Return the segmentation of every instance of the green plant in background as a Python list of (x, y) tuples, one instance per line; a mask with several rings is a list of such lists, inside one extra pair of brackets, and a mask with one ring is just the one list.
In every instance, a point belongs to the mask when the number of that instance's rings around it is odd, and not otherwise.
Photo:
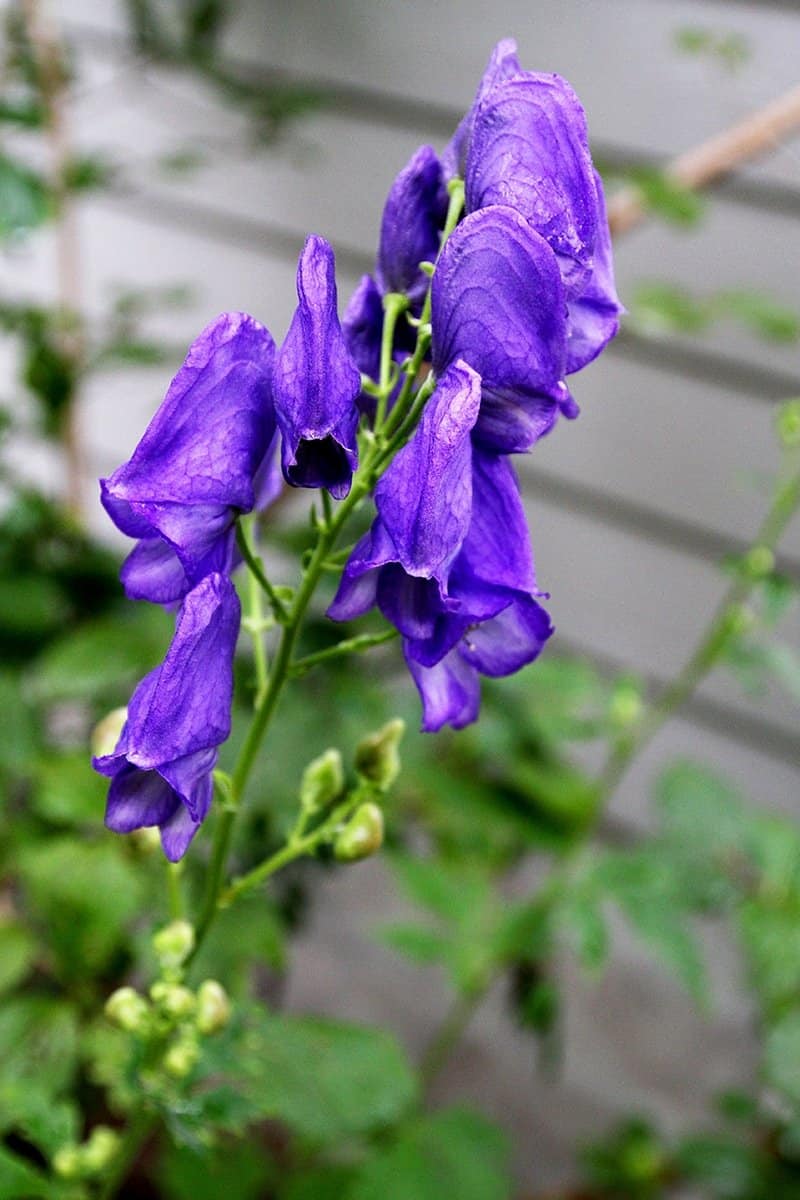
[[(416, 728), (418, 701), (393, 670), (392, 632), (335, 634), (313, 607), (305, 623), (302, 658), (263, 657), (263, 634), (278, 629), (291, 651), (303, 613), (295, 597), (266, 580), (257, 550), (266, 521), (240, 522), (240, 549), (252, 570), (243, 592), (252, 651), (237, 657), (233, 734), (218, 763), (211, 863), (196, 853), (164, 865), (151, 828), (117, 839), (100, 829), (105, 784), (85, 767), (88, 729), (113, 745), (133, 685), (158, 661), (169, 638), (170, 616), (153, 606), (119, 604), (115, 556), (94, 545), (61, 507), (4, 476), (10, 498), (0, 526), (0, 634), (9, 665), (0, 676), (3, 900), (0, 916), (0, 1196), (79, 1199), (150, 1192), (173, 1199), (276, 1196), (281, 1200), (436, 1200), (449, 1192), (463, 1200), (511, 1197), (508, 1138), (486, 1118), (462, 1107), (430, 1109), (429, 1091), (480, 1003), (493, 987), (504, 985), (510, 1009), (552, 1062), (559, 1056), (560, 956), (571, 951), (589, 972), (602, 970), (612, 951), (612, 915), (616, 910), (702, 1005), (713, 1003), (694, 930), (696, 917), (725, 919), (738, 939), (764, 1036), (759, 1096), (724, 1095), (710, 1132), (667, 1138), (638, 1118), (585, 1152), (585, 1197), (662, 1197), (690, 1184), (714, 1200), (789, 1199), (800, 1190), (800, 835), (795, 823), (755, 813), (731, 784), (696, 763), (673, 763), (656, 781), (656, 830), (634, 845), (608, 845), (606, 806), (634, 758), (712, 669), (731, 669), (752, 690), (775, 680), (796, 697), (798, 666), (792, 650), (776, 640), (776, 624), (797, 601), (797, 587), (775, 567), (779, 539), (800, 502), (800, 404), (780, 411), (781, 464), (765, 521), (749, 553), (726, 566), (729, 585), (716, 615), (674, 683), (653, 697), (636, 678), (607, 679), (583, 660), (548, 658), (513, 679), (487, 685), (481, 723), (434, 739), (406, 732), (398, 755), (403, 724)], [(442, 971), (453, 992), (452, 1008), (415, 1065), (388, 1031), (281, 1011), (292, 941), (322, 879), (384, 846), (399, 888), (424, 917), (375, 930), (376, 937), (413, 962)], [(64, 341), (65, 314), (3, 302), (0, 319), (23, 347), (23, 376), (45, 437), (61, 438), (79, 378), (109, 361), (161, 364), (171, 351), (139, 334), (139, 316), (182, 297), (169, 293), (122, 295), (103, 327)], [(221, 31), (224, 5), (187, 5), (176, 43), (159, 40), (149, 5), (133, 5), (149, 53), (206, 67)], [(310, 570), (327, 600), (343, 563), (331, 546), (337, 514), (325, 494), (311, 528), (280, 524), (270, 534)], [(45, 130), (47, 103), (23, 24), (12, 24), (10, 123)], [(16, 236), (58, 213), (59, 189), (18, 162), (11, 168), (7, 219)], [(268, 758), (247, 748), (253, 705), (272, 720)], [(396, 383), (385, 332), (385, 326), (378, 403)], [(525, 895), (511, 885), (524, 863), (540, 867), (538, 886)], [(234, 825), (235, 781), (244, 761), (251, 789)], [(268, 688), (275, 678), (291, 682), (273, 719)], [(585, 743), (606, 751), (599, 774), (586, 770)], [(307, 716), (313, 707), (325, 735), (312, 747)], [(362, 663), (366, 651), (386, 669), (380, 678)], [(424, 310), (418, 317), (418, 346), (428, 335)], [(223, 875), (229, 851), (238, 874)]]

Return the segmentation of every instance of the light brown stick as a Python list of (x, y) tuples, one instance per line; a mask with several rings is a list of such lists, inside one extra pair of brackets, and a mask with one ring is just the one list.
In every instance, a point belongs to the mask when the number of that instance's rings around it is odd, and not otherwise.
[[(775, 149), (781, 141), (800, 128), (800, 84), (779, 98), (735, 125), (676, 158), (665, 169), (665, 175), (685, 188), (697, 191), (722, 177), (743, 163)], [(613, 235), (625, 233), (638, 224), (647, 213), (641, 189), (632, 184), (620, 190), (609, 202), (609, 222)]]

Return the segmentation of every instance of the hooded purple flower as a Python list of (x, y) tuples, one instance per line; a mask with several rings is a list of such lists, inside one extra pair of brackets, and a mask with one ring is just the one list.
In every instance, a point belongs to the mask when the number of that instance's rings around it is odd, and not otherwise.
[(522, 73), (517, 56), (517, 45), (513, 39), (502, 39), (494, 48), (480, 82), (472, 105), (460, 123), (451, 141), (445, 149), (442, 156), (442, 165), (447, 179), (457, 176), (464, 176), (469, 147), (476, 115), (483, 100), (494, 87)]
[(127, 719), (113, 753), (92, 759), (95, 770), (111, 779), (105, 820), (108, 828), (123, 834), (145, 826), (159, 826), (165, 855), (172, 861), (180, 860), (209, 810), (213, 788), (211, 773), (217, 758), (217, 747), (229, 736), (233, 681), (233, 657), (239, 628), (240, 608), (235, 589), (227, 576), (216, 573), (207, 576), (185, 597), (177, 618), (174, 637), (163, 663), (141, 681), (130, 700)]
[(239, 513), (252, 511), (269, 476), (269, 461), (276, 428), (272, 396), (272, 379), (275, 345), (269, 332), (249, 315), (227, 312), (207, 327), (190, 348), (188, 355), (130, 460), (101, 483), (101, 501), (118, 529), (140, 541), (124, 564), (121, 576), (128, 596), (163, 603), (174, 603), (209, 572), (230, 570), (234, 554), (234, 523)]
[(604, 190), (600, 176), (595, 173), (598, 208), (598, 224), (591, 272), (581, 292), (568, 301), (567, 375), (576, 372), (595, 359), (619, 330), (619, 319), (624, 310), (617, 296), (614, 278), (611, 237), (608, 223)]
[(443, 180), (441, 163), (431, 146), (422, 146), (414, 154), (395, 180), (388, 195), (382, 217), (377, 267), (377, 281), (381, 291), (407, 294), (413, 304), (421, 303), (427, 291), (429, 279), (418, 267), (421, 261), (435, 261), (447, 211), (448, 199)]
[(347, 347), (337, 313), (334, 255), (329, 243), (319, 236), (309, 236), (301, 253), (297, 275), (298, 306), (277, 359), (275, 382), (276, 415), (282, 436), (282, 463), (285, 479), (293, 486), (326, 488), (338, 500), (348, 494), (352, 475), (357, 465), (356, 433), (359, 414), (356, 401), (361, 389), (360, 373)]
[(466, 364), (457, 362), (443, 375), (426, 406), (414, 437), (397, 455), (376, 488), (375, 498), (378, 514), (370, 532), (358, 543), (347, 565), (329, 615), (338, 620), (352, 620), (376, 603), (384, 614), (406, 636), (418, 635), (446, 604), (447, 577), (467, 532), (472, 507), (471, 450), (470, 433), (477, 417), (480, 398), (480, 380)]
[(563, 381), (566, 364), (566, 310), (563, 287), (556, 258), (546, 241), (516, 212), (505, 206), (490, 206), (465, 218), (450, 237), (443, 250), (432, 283), (433, 366), (439, 376), (457, 357), (466, 361), (482, 378), (481, 410), (473, 437), (494, 452), (506, 453), (526, 450), (551, 429), (560, 411), (569, 417), (578, 412)]

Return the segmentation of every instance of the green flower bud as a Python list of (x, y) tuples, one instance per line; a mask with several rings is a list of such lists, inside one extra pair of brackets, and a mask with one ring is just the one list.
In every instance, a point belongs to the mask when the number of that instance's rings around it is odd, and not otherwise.
[(730, 608), (725, 618), (725, 635), (730, 638), (736, 638), (744, 636), (753, 630), (758, 623), (756, 615), (747, 605), (739, 604)]
[(189, 1016), (194, 1012), (196, 1005), (196, 998), (192, 991), (184, 986), (161, 980), (153, 984), (150, 990), (151, 997), (164, 1013), (171, 1018), (179, 1020)]
[(117, 1154), (120, 1142), (119, 1135), (110, 1127), (103, 1125), (98, 1125), (92, 1131), (86, 1143), (80, 1148), (79, 1152), (85, 1172), (91, 1174), (98, 1174), (104, 1171), (110, 1162)]
[(333, 846), (335, 857), (341, 861), (353, 862), (365, 858), (377, 852), (383, 844), (384, 830), (384, 822), (382, 810), (375, 803), (369, 802), (361, 805), (336, 837)]
[(83, 1158), (80, 1148), (73, 1144), (66, 1144), (58, 1149), (53, 1158), (52, 1163), (55, 1173), (63, 1179), (72, 1180), (79, 1178), (83, 1173)]
[(100, 757), (111, 754), (115, 749), (127, 718), (128, 712), (126, 706), (112, 710), (97, 723), (91, 734), (90, 742), (91, 752), (94, 757)]
[(767, 546), (757, 545), (751, 548), (745, 556), (743, 564), (746, 574), (753, 579), (761, 579), (771, 574), (775, 566), (775, 558), (771, 549)]
[(211, 1035), (223, 1029), (228, 1023), (231, 1013), (231, 1004), (228, 996), (221, 984), (214, 980), (205, 980), (198, 989), (197, 996), (196, 1025), (199, 1032), (205, 1035)]
[(307, 765), (303, 773), (300, 788), (300, 802), (303, 809), (309, 814), (316, 813), (338, 797), (344, 790), (344, 770), (340, 751), (331, 747)]
[(614, 690), (609, 710), (609, 716), (613, 725), (621, 729), (629, 728), (641, 718), (644, 708), (643, 700), (638, 686), (630, 681), (622, 681)]
[(194, 928), (185, 920), (176, 920), (157, 932), (153, 937), (152, 944), (157, 957), (162, 968), (168, 970), (180, 968), (184, 962), (194, 948), (195, 940)]
[(777, 414), (777, 429), (782, 445), (788, 449), (800, 445), (800, 399), (793, 399), (782, 405)]
[(192, 1070), (198, 1061), (200, 1052), (196, 1040), (182, 1036), (170, 1046), (164, 1057), (163, 1064), (165, 1071), (174, 1078), (179, 1079), (185, 1078)]
[(381, 729), (365, 738), (358, 744), (355, 754), (355, 768), (359, 775), (381, 791), (387, 791), (395, 781), (400, 771), (400, 763), (398, 747), (405, 730), (405, 724), (402, 719), (396, 718), (384, 725)]
[(143, 827), (133, 831), (130, 836), (139, 852), (146, 855), (151, 854), (160, 849), (161, 841), (159, 828), (154, 826), (152, 827)]
[(143, 1035), (149, 1031), (149, 1021), (150, 1011), (146, 1000), (131, 987), (125, 986), (114, 991), (105, 1003), (105, 1015), (116, 1025), (127, 1032)]

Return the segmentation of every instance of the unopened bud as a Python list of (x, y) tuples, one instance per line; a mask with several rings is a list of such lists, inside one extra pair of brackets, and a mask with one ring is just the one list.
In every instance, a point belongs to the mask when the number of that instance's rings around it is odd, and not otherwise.
[(190, 1016), (195, 1011), (196, 999), (191, 990), (184, 986), (161, 980), (154, 983), (150, 990), (151, 997), (166, 1015), (177, 1020)]
[(756, 614), (747, 605), (739, 604), (731, 607), (728, 611), (725, 621), (725, 632), (728, 637), (733, 638), (743, 637), (754, 629), (757, 623)]
[(338, 797), (344, 789), (344, 770), (340, 751), (331, 747), (307, 765), (303, 773), (300, 789), (300, 804), (307, 813), (314, 813), (319, 811)]
[(195, 942), (194, 928), (185, 920), (176, 920), (157, 932), (153, 937), (152, 942), (154, 950), (162, 968), (169, 970), (179, 968), (193, 950)]
[(127, 720), (128, 712), (126, 706), (112, 710), (97, 723), (91, 734), (90, 742), (91, 752), (94, 757), (103, 757), (113, 753), (118, 743), (123, 728)]
[(231, 1007), (229, 997), (221, 984), (214, 980), (206, 980), (199, 986), (197, 994), (196, 1025), (199, 1032), (205, 1035), (210, 1035), (220, 1031), (227, 1025), (231, 1014)]
[(771, 574), (775, 566), (775, 557), (769, 546), (757, 545), (751, 548), (745, 556), (743, 565), (748, 576), (753, 579), (761, 579)]
[(356, 748), (355, 757), (355, 767), (358, 774), (381, 791), (387, 791), (395, 781), (400, 771), (400, 761), (398, 751), (399, 744), (405, 730), (405, 723), (401, 718), (395, 718), (387, 723), (379, 730), (363, 739)]
[(70, 1180), (79, 1178), (83, 1173), (83, 1158), (79, 1147), (73, 1144), (68, 1144), (59, 1148), (53, 1158), (53, 1168), (56, 1174), (62, 1178)]
[(800, 399), (793, 399), (782, 405), (778, 412), (777, 421), (777, 428), (779, 437), (784, 447), (791, 448), (800, 445)]
[(131, 987), (125, 986), (114, 991), (106, 1002), (105, 1007), (106, 1016), (119, 1027), (127, 1032), (142, 1034), (147, 1032), (149, 1025), (149, 1008), (146, 1000)]
[(119, 1149), (120, 1137), (114, 1130), (104, 1125), (98, 1125), (92, 1131), (86, 1143), (80, 1148), (79, 1153), (85, 1171), (90, 1174), (98, 1174), (104, 1171)]
[(613, 725), (619, 728), (627, 728), (635, 723), (640, 719), (644, 707), (642, 697), (638, 687), (630, 681), (624, 681), (617, 686), (612, 697), (609, 712), (610, 719)]
[(337, 859), (348, 862), (357, 861), (375, 853), (382, 847), (384, 834), (384, 822), (382, 810), (375, 803), (369, 802), (360, 806), (334, 840), (334, 853)]
[(157, 827), (154, 826), (150, 827), (143, 827), (133, 831), (131, 835), (137, 850), (141, 853), (147, 855), (151, 854), (160, 849), (161, 841), (160, 831)]
[(187, 1076), (195, 1066), (199, 1058), (199, 1048), (196, 1041), (180, 1037), (167, 1051), (163, 1061), (164, 1069), (172, 1076), (179, 1079)]

